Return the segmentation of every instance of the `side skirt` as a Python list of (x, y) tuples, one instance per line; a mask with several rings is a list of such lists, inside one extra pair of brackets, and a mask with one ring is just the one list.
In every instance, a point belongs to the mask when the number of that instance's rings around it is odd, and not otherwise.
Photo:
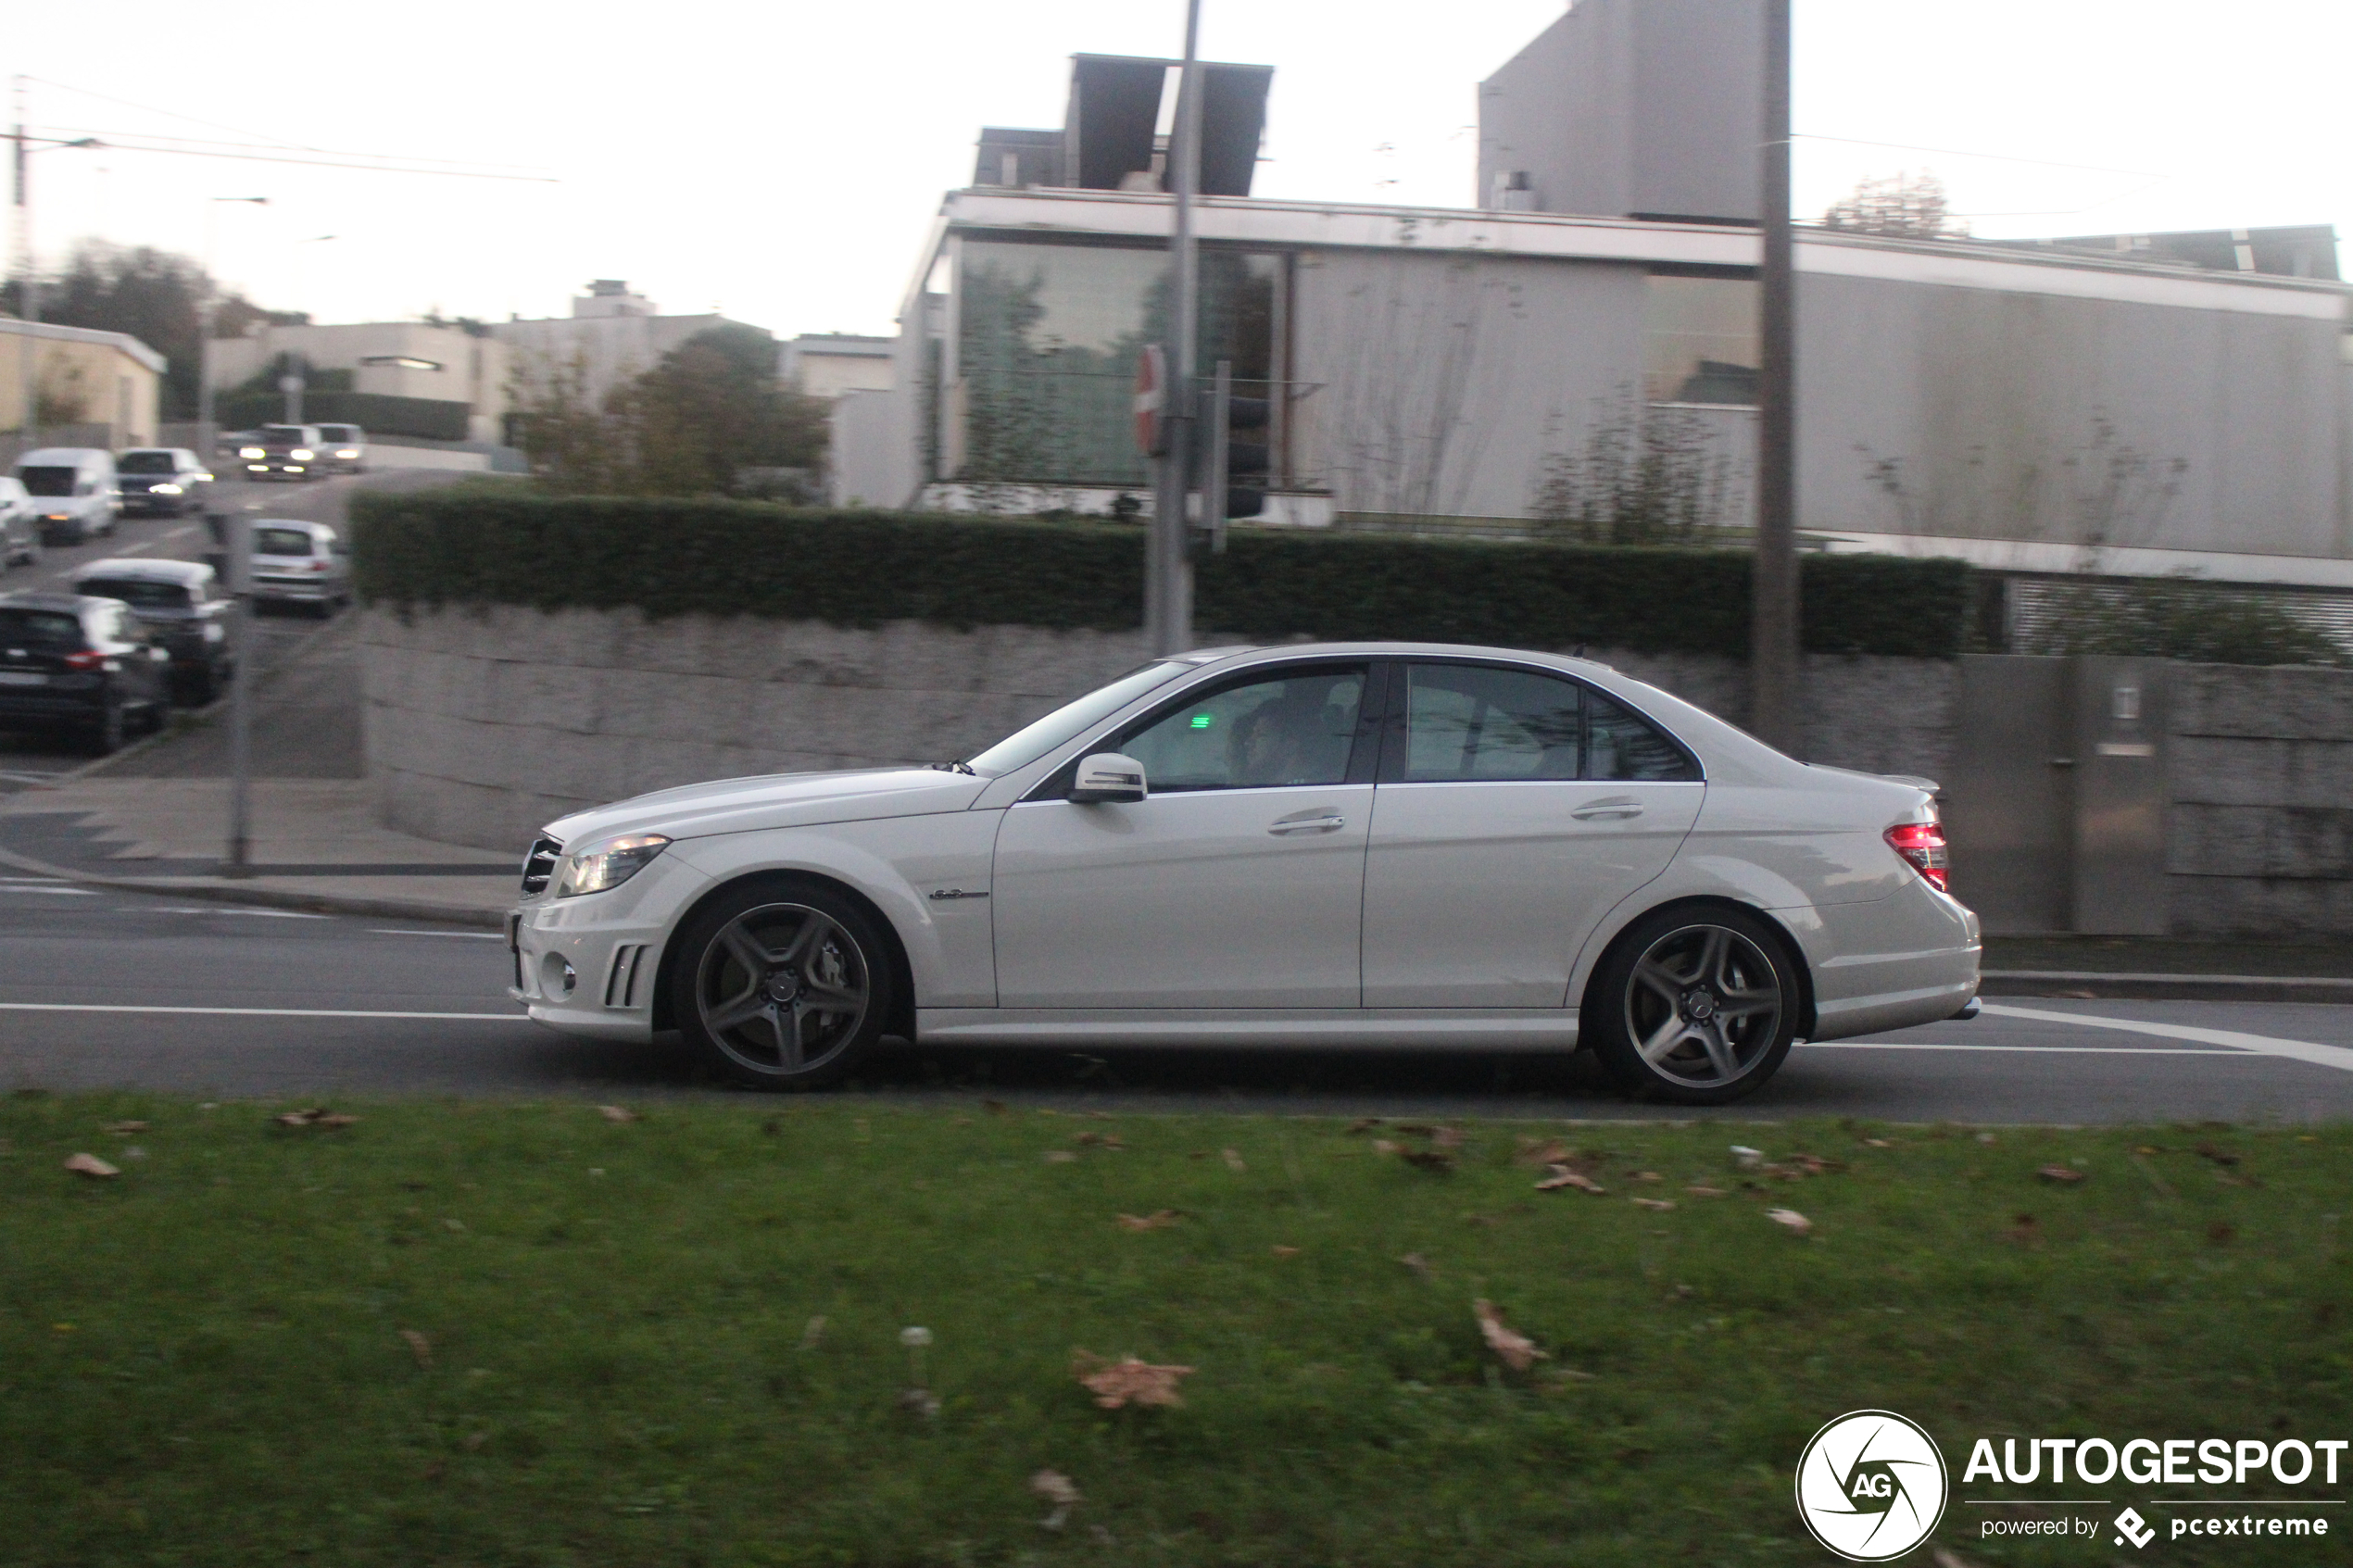
[(1283, 1048), (1567, 1051), (1575, 1047), (1579, 1034), (1574, 1009), (1335, 1010), (1069, 1010), (919, 1009), (917, 1036), (923, 1045), (1084, 1045), (1130, 1047)]

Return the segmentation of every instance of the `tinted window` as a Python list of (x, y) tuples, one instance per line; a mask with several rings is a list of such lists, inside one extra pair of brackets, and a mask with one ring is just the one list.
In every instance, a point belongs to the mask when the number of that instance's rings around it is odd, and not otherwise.
[(192, 599), (188, 589), (180, 584), (141, 580), (93, 579), (78, 583), (78, 591), (92, 596), (118, 599), (134, 607), (182, 608), (188, 607)]
[(1687, 753), (1646, 721), (1615, 701), (1595, 692), (1588, 698), (1586, 752), (1583, 776), (1590, 780), (1642, 781), (1690, 781), (1699, 776)]
[(44, 465), (19, 469), (18, 476), (30, 494), (36, 496), (64, 497), (74, 495), (77, 470), (69, 467)]
[(1406, 671), (1407, 757), (1402, 778), (1415, 782), (1487, 779), (1576, 779), (1579, 768), (1582, 689), (1575, 683), (1529, 671), (1462, 665), (1417, 665)]
[(1363, 667), (1328, 667), (1228, 685), (1188, 703), (1124, 735), (1114, 747), (1139, 760), (1153, 792), (1338, 784), (1346, 780), (1366, 681)]
[(69, 613), (0, 608), (0, 642), (22, 645), (82, 646), (83, 639), (82, 626), (77, 616)]
[(261, 528), (255, 530), (253, 548), (257, 554), (284, 557), (310, 557), (313, 553), (312, 536), (305, 531), (279, 528)]
[(169, 451), (134, 451), (124, 454), (118, 461), (118, 471), (131, 474), (170, 474), (178, 470), (174, 454)]

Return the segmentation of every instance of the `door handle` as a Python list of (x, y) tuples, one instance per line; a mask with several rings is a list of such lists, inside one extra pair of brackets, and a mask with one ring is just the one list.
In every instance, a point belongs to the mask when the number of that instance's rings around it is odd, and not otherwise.
[(1572, 809), (1569, 814), (1576, 820), (1583, 821), (1607, 817), (1629, 818), (1640, 816), (1643, 809), (1641, 803), (1621, 800), (1596, 802)]
[(1322, 813), (1312, 815), (1302, 815), (1279, 819), (1268, 827), (1270, 834), (1284, 835), (1303, 833), (1328, 833), (1345, 827), (1346, 816), (1337, 813)]

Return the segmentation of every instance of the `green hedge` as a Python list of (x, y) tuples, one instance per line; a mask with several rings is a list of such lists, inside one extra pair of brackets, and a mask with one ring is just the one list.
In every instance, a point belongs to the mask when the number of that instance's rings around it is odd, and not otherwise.
[[(391, 605), (509, 604), (542, 608), (636, 607), (656, 618), (695, 612), (812, 619), (858, 626), (911, 618), (963, 627), (995, 622), (1116, 631), (1141, 624), (1144, 533), (1135, 526), (795, 508), (745, 502), (590, 499), (428, 493), (360, 495), (353, 503), (358, 591), (371, 602)], [(1541, 647), (1592, 646), (1742, 656), (1746, 653), (1750, 559), (1741, 551), (1567, 546), (1271, 531), (1237, 531), (1227, 554), (1200, 563), (1195, 622), (1204, 630), (1244, 635), (1416, 639)], [(1810, 651), (1950, 658), (1962, 650), (1970, 574), (1959, 561), (1809, 555), (1803, 563), (1805, 644)]]
[[(304, 422), (356, 423), (372, 434), (401, 435), (462, 442), (470, 437), (471, 406), (465, 402), (348, 392), (313, 391), (304, 395)], [(283, 420), (284, 395), (275, 392), (238, 395), (221, 399), (218, 418), (223, 428), (243, 429)]]

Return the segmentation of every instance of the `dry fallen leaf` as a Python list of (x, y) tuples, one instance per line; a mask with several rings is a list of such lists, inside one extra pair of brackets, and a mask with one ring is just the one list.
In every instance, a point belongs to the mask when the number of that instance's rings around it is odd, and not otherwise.
[(1075, 1162), (1079, 1157), (1075, 1151), (1063, 1149), (1051, 1149), (1044, 1152), (1043, 1159), (1048, 1162)]
[(1970, 1561), (1945, 1548), (1939, 1547), (1932, 1549), (1933, 1568), (1976, 1568)]
[(1675, 1201), (1637, 1197), (1631, 1199), (1636, 1205), (1654, 1211), (1667, 1211), (1674, 1210), (1677, 1206)]
[(808, 1350), (817, 1348), (822, 1341), (827, 1323), (827, 1317), (816, 1314), (809, 1319), (799, 1343), (799, 1349)]
[(1360, 1134), (1382, 1123), (1383, 1119), (1377, 1116), (1366, 1116), (1355, 1120), (1343, 1130), (1346, 1135)]
[(1118, 1135), (1090, 1132), (1083, 1132), (1076, 1135), (1075, 1141), (1083, 1146), (1099, 1147), (1113, 1150), (1124, 1149), (1126, 1146)]
[(1289, 1259), (1299, 1255), (1302, 1250), (1299, 1247), (1275, 1243), (1270, 1249), (1277, 1259)]
[(2006, 1234), (2007, 1239), (2021, 1244), (2032, 1242), (2039, 1236), (2039, 1223), (2032, 1213), (2021, 1213), (2017, 1215), (2011, 1227)]
[(1397, 1260), (1422, 1279), (1426, 1281), (1433, 1277), (1434, 1272), (1426, 1259), (1420, 1253), (1409, 1253)]
[(1537, 1348), (1532, 1341), (1505, 1325), (1498, 1310), (1488, 1300), (1480, 1298), (1473, 1302), (1473, 1311), (1486, 1344), (1512, 1370), (1525, 1372), (1537, 1359), (1549, 1359), (1548, 1354)]
[(1632, 1179), (1639, 1182), (1651, 1183), (1656, 1183), (1665, 1180), (1660, 1174), (1655, 1172), (1642, 1171), (1634, 1173)]
[(2194, 1147), (2193, 1153), (2216, 1163), (2226, 1166), (2234, 1166), (2241, 1162), (2243, 1157), (2238, 1153), (2222, 1149), (2210, 1143), (2203, 1142)]
[(1376, 1139), (1371, 1142), (1370, 1147), (1374, 1154), (1384, 1157), (1396, 1155), (1401, 1151), (1401, 1146), (1391, 1141), (1384, 1139)]
[(1008, 1113), (1008, 1108), (1002, 1101), (993, 1098), (984, 1098), (980, 1103), (984, 1111), (993, 1115), (1003, 1115)]
[(127, 1120), (107, 1124), (101, 1129), (109, 1135), (125, 1135), (150, 1131), (150, 1123), (139, 1120)]
[(310, 1107), (282, 1114), (274, 1119), (278, 1124), (292, 1127), (308, 1127), (342, 1128), (354, 1124), (359, 1120), (357, 1116), (344, 1113), (332, 1113), (323, 1108)]
[(1075, 1505), (1083, 1500), (1080, 1491), (1069, 1477), (1049, 1467), (1037, 1472), (1030, 1477), (1028, 1486), (1033, 1494), (1056, 1506), (1064, 1508)]
[(1549, 1191), (1570, 1187), (1597, 1196), (1607, 1190), (1589, 1177), (1566, 1165), (1554, 1164), (1550, 1167), (1550, 1174), (1535, 1184), (1535, 1190)]
[(930, 1419), (937, 1416), (942, 1403), (932, 1391), (922, 1387), (911, 1387), (901, 1391), (898, 1402), (902, 1410), (924, 1419)]
[(323, 1113), (314, 1119), (313, 1125), (327, 1128), (341, 1128), (355, 1124), (359, 1119), (357, 1115), (343, 1113)]
[(2037, 1169), (2037, 1175), (2045, 1180), (2058, 1184), (2073, 1184), (2084, 1181), (2086, 1173), (2060, 1164), (2047, 1164)]
[(91, 1154), (77, 1151), (62, 1163), (65, 1170), (94, 1178), (109, 1178), (120, 1174), (117, 1167)]
[(1515, 1157), (1515, 1163), (1531, 1167), (1539, 1167), (1567, 1162), (1571, 1158), (1571, 1150), (1557, 1138), (1540, 1141), (1523, 1138), (1521, 1149)]
[(1177, 1223), (1182, 1217), (1177, 1210), (1164, 1209), (1148, 1215), (1140, 1216), (1122, 1212), (1116, 1216), (1116, 1223), (1122, 1229), (1139, 1232), (1169, 1227)]
[(629, 1123), (640, 1120), (640, 1114), (621, 1106), (602, 1105), (597, 1108), (600, 1115), (610, 1123)]
[(400, 1329), (399, 1336), (407, 1344), (419, 1368), (430, 1368), (433, 1364), (433, 1356), (431, 1343), (425, 1335), (414, 1329)]
[(1798, 1211), (1785, 1208), (1776, 1208), (1765, 1210), (1765, 1216), (1769, 1220), (1789, 1229), (1801, 1236), (1810, 1234), (1814, 1223)]
[(1401, 1160), (1406, 1163), (1440, 1174), (1450, 1174), (1454, 1168), (1454, 1161), (1452, 1156), (1435, 1149), (1405, 1149), (1399, 1152)]
[(1178, 1381), (1195, 1371), (1191, 1366), (1150, 1364), (1131, 1355), (1112, 1362), (1082, 1349), (1074, 1352), (1073, 1373), (1095, 1396), (1099, 1407), (1114, 1410), (1129, 1403), (1151, 1406), (1181, 1406), (1183, 1402), (1177, 1389)]
[(1459, 1148), (1465, 1143), (1465, 1135), (1459, 1130), (1451, 1126), (1439, 1126), (1431, 1135), (1433, 1147), (1438, 1149), (1450, 1150)]
[(1896, 1146), (1893, 1141), (1881, 1138), (1872, 1137), (1867, 1137), (1861, 1141), (1867, 1147), (1877, 1148), (1891, 1148)]
[(1703, 1198), (1716, 1198), (1730, 1196), (1727, 1190), (1705, 1185), (1688, 1185), (1685, 1190), (1691, 1195)]
[(1235, 1148), (1227, 1148), (1220, 1150), (1220, 1156), (1223, 1161), (1229, 1170), (1238, 1173), (1245, 1171), (1247, 1167), (1243, 1158)]

